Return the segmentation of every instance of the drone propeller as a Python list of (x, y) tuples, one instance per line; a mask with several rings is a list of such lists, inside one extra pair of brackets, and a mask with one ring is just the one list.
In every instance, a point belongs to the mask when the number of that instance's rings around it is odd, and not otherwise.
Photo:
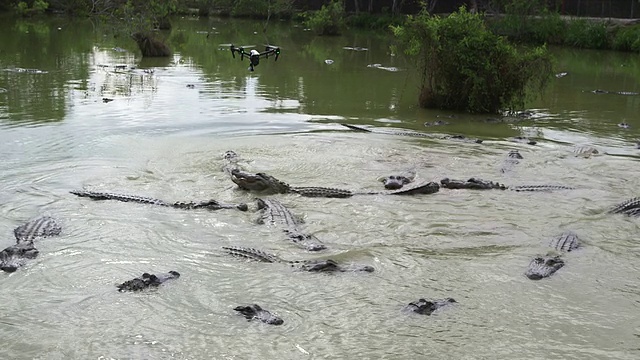
[(277, 61), (281, 51), (281, 47), (276, 45), (274, 45), (264, 44), (265, 48), (265, 52), (267, 53), (266, 57), (268, 58), (269, 54), (269, 52), (273, 52), (275, 55), (275, 60), (273, 61)]

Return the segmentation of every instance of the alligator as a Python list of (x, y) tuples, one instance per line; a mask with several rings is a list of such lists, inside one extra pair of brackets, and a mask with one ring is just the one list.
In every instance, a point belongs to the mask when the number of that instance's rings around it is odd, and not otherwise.
[(511, 137), (506, 140), (508, 140), (512, 142), (523, 143), (525, 143), (529, 145), (536, 145), (537, 143), (536, 141), (526, 137), (521, 136), (517, 136), (515, 137)]
[(183, 209), (205, 209), (209, 210), (230, 209), (235, 208), (242, 211), (248, 211), (248, 207), (245, 203), (235, 204), (227, 204), (221, 203), (215, 200), (210, 200), (198, 202), (177, 202), (171, 203), (161, 200), (149, 197), (145, 197), (133, 195), (122, 194), (106, 192), (98, 192), (82, 190), (74, 190), (69, 193), (82, 197), (87, 197), (94, 200), (115, 200), (123, 202), (131, 202)]
[(38, 238), (42, 238), (59, 235), (61, 232), (61, 227), (55, 219), (47, 216), (43, 216), (32, 220), (14, 229), (14, 234), (17, 241), (16, 244), (6, 248), (0, 252), (0, 269), (6, 272), (15, 272), (17, 269), (25, 264), (27, 259), (33, 259), (37, 257), (39, 252), (34, 245), (34, 240)]
[(477, 178), (471, 178), (466, 181), (445, 178), (441, 180), (441, 185), (443, 188), (454, 189), (475, 189), (480, 190), (493, 189), (497, 189), (504, 190), (508, 187), (497, 182), (487, 181)]
[(256, 319), (267, 324), (276, 325), (282, 325), (284, 322), (284, 320), (268, 311), (262, 308), (256, 304), (251, 305), (243, 306), (238, 306), (233, 309), (237, 311), (250, 321)]
[(332, 259), (320, 260), (309, 260), (293, 261), (285, 260), (275, 255), (267, 253), (257, 249), (242, 247), (222, 247), (231, 255), (261, 262), (274, 263), (283, 263), (290, 264), (290, 266), (306, 272), (374, 272), (375, 270), (372, 266), (366, 265), (350, 264), (352, 265), (341, 265)]
[(605, 90), (597, 89), (590, 92), (597, 94), (611, 94), (618, 95), (633, 96), (640, 95), (640, 93), (636, 92), (622, 91), (611, 91)]
[[(431, 138), (435, 138), (435, 136), (431, 134), (423, 133), (414, 131), (398, 130), (370, 130), (366, 128), (358, 126), (347, 124), (340, 124), (343, 126), (355, 131), (371, 133), (376, 133), (390, 135), (406, 136), (410, 137)], [(484, 141), (480, 139), (474, 139), (468, 138), (463, 135), (446, 135), (440, 139), (444, 139), (461, 140), (467, 142), (471, 142), (480, 144)]]
[(243, 170), (242, 169), (239, 164), (242, 160), (238, 154), (234, 151), (231, 150), (227, 151), (223, 154), (223, 159), (227, 161), (226, 162), (222, 169), (227, 174), (230, 176), (233, 169)]
[(270, 175), (263, 173), (251, 173), (236, 169), (231, 170), (231, 179), (239, 188), (244, 190), (276, 194), (293, 193), (308, 197), (347, 198), (357, 195), (379, 195), (377, 194), (396, 195), (431, 194), (439, 191), (439, 184), (432, 182), (426, 182), (418, 184), (408, 188), (385, 192), (356, 192), (342, 189), (323, 187), (294, 187)]
[(435, 120), (437, 121), (429, 122), (425, 122), (424, 125), (425, 127), (438, 126), (449, 125), (450, 123), (446, 121), (440, 120)]
[(471, 178), (466, 181), (446, 178), (441, 180), (441, 185), (443, 188), (454, 189), (463, 189), (486, 190), (496, 189), (503, 190), (509, 190), (519, 192), (545, 192), (561, 190), (573, 190), (573, 187), (561, 185), (530, 185), (508, 186), (499, 183), (476, 178)]
[(506, 159), (505, 159), (501, 168), (501, 170), (500, 168), (501, 173), (506, 173), (512, 170), (514, 166), (520, 163), (520, 161), (518, 161), (523, 159), (522, 155), (520, 154), (518, 150), (511, 150), (508, 154)]
[(176, 279), (180, 277), (180, 274), (176, 271), (170, 271), (166, 273), (153, 274), (144, 273), (139, 277), (126, 281), (118, 286), (117, 284), (118, 291), (122, 292), (127, 291), (141, 291), (153, 287), (157, 287), (168, 280), (172, 279)]
[(579, 146), (573, 149), (574, 156), (579, 157), (588, 158), (592, 156), (592, 155), (596, 155), (600, 153), (599, 152), (596, 148), (589, 146)]
[(440, 308), (445, 306), (457, 302), (452, 298), (448, 298), (440, 300), (427, 300), (423, 298), (413, 302), (403, 307), (402, 312), (407, 313), (414, 313), (422, 315), (431, 315), (435, 311)]
[(309, 251), (318, 251), (326, 249), (326, 246), (320, 243), (318, 239), (313, 235), (300, 231), (299, 226), (303, 221), (297, 218), (283, 205), (279, 201), (270, 199), (256, 199), (260, 215), (258, 223), (262, 224), (267, 223), (271, 225), (278, 225), (282, 226), (285, 233), (295, 244)]
[[(535, 257), (530, 263), (525, 273), (528, 278), (532, 280), (539, 280), (551, 276), (565, 265), (565, 262), (561, 255), (552, 253), (545, 254), (547, 255)], [(570, 252), (579, 248), (580, 244), (580, 240), (574, 232), (570, 231), (566, 231), (551, 240), (549, 246), (560, 252)]]
[(630, 216), (636, 216), (636, 217), (640, 216), (640, 197), (635, 197), (616, 205), (607, 212), (612, 213), (619, 213), (624, 214)]
[(401, 173), (387, 176), (385, 177), (380, 177), (378, 180), (383, 183), (384, 187), (389, 190), (394, 190), (401, 189), (405, 185), (413, 182), (416, 176), (416, 172), (413, 170), (408, 170)]

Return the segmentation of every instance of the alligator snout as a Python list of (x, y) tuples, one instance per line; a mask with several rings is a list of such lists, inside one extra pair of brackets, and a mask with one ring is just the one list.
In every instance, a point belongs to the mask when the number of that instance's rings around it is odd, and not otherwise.
[(565, 265), (564, 261), (561, 257), (557, 256), (547, 256), (543, 257), (537, 257), (532, 260), (525, 274), (529, 279), (534, 280), (539, 280), (550, 276)]
[(16, 271), (17, 270), (17, 266), (13, 265), (2, 265), (1, 267), (0, 265), (0, 269), (6, 272), (11, 273)]

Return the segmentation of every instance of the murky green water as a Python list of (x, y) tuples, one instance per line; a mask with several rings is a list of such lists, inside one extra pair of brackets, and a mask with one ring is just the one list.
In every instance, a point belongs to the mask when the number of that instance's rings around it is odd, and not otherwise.
[[(591, 93), (593, 89), (640, 92), (640, 62), (635, 54), (555, 49), (558, 70), (569, 74), (554, 80), (545, 97), (530, 104), (534, 117), (516, 122), (486, 123), (487, 116), (436, 117), (450, 113), (415, 108), (418, 83), (405, 60), (388, 52), (392, 40), (383, 34), (355, 33), (339, 38), (320, 38), (289, 24), (270, 23), (266, 39), (258, 22), (178, 19), (169, 38), (176, 55), (166, 60), (141, 60), (133, 43), (96, 24), (59, 19), (19, 22), (3, 18), (0, 48), (0, 120), (0, 225), (3, 248), (13, 243), (12, 229), (38, 214), (50, 214), (64, 223), (63, 235), (38, 241), (40, 256), (15, 273), (1, 274), (0, 359), (294, 359), (315, 358), (410, 359), (637, 359), (640, 355), (640, 252), (638, 219), (603, 214), (610, 205), (637, 195), (640, 181), (637, 177), (640, 97)], [(254, 195), (237, 191), (222, 171), (222, 153), (232, 148), (243, 156), (249, 169), (266, 172), (293, 184), (377, 190), (376, 177), (413, 167), (421, 180), (479, 177), (511, 184), (568, 184), (579, 189), (560, 193), (537, 193), (450, 191), (415, 197), (361, 196), (348, 199), (316, 199), (285, 195), (274, 196), (306, 220), (305, 227), (330, 247), (325, 254), (308, 254), (288, 243), (276, 229), (255, 224), (256, 213), (189, 211), (117, 202), (93, 202), (67, 193), (78, 188), (151, 196), (173, 201), (215, 198), (227, 202), (251, 202)], [(315, 274), (296, 272), (286, 265), (245, 262), (222, 254), (220, 247), (230, 245), (254, 247), (292, 259), (327, 257), (375, 266), (375, 274)], [(534, 283), (522, 274), (532, 257), (546, 252), (549, 239), (567, 228), (579, 233), (585, 247), (566, 256), (567, 265), (552, 277)], [(438, 134), (463, 134), (484, 139), (483, 144), (351, 132), (339, 123), (405, 128)], [(279, 61), (263, 60), (252, 74), (219, 43), (262, 44), (268, 41), (283, 48)], [(138, 294), (118, 293), (114, 285), (146, 272), (161, 272), (178, 270), (182, 277), (155, 290)], [(420, 298), (454, 297), (459, 303), (426, 317), (400, 314), (402, 305)], [(247, 321), (233, 313), (233, 307), (255, 302), (283, 317), (285, 324), (277, 327)], [(507, 152), (517, 148), (525, 159), (510, 172), (499, 172)], [(602, 154), (586, 159), (572, 156), (573, 145), (594, 145)], [(536, 137), (537, 146), (507, 142), (505, 138), (518, 135)], [(422, 123), (446, 119), (448, 126), (426, 127)], [(345, 50), (345, 46), (367, 47), (368, 51)], [(401, 68), (396, 72), (366, 65)], [(632, 125), (628, 130), (617, 126), (622, 121)]]

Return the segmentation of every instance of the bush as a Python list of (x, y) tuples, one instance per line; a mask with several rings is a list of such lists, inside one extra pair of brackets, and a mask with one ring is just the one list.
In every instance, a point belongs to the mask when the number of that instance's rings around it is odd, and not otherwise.
[(545, 11), (540, 15), (533, 17), (524, 17), (511, 14), (507, 14), (503, 17), (488, 22), (488, 26), (497, 34), (505, 36), (514, 41), (538, 44), (562, 44), (564, 41), (564, 34), (566, 30), (566, 24), (559, 14)]
[(329, 35), (333, 36), (340, 35), (345, 23), (345, 13), (342, 1), (336, 0), (332, 0), (332, 2), (326, 5), (323, 5), (321, 9), (311, 14), (306, 21), (306, 26), (319, 35)]
[(49, 7), (49, 3), (43, 0), (35, 0), (30, 9), (28, 4), (22, 1), (18, 2), (16, 6), (15, 5), (15, 10), (18, 15), (25, 16), (29, 16), (37, 14), (41, 14), (45, 12), (45, 10)]
[(640, 27), (635, 25), (634, 27), (624, 28), (619, 29), (615, 35), (612, 44), (613, 49), (623, 51), (631, 51), (640, 52)]
[(418, 15), (409, 17), (403, 26), (391, 27), (405, 53), (415, 57), (422, 80), (419, 103), (422, 107), (460, 110), (476, 113), (497, 113), (503, 110), (510, 110), (523, 107), (528, 93), (540, 94), (552, 75), (552, 62), (545, 46), (529, 51), (518, 51), (503, 38), (494, 34), (488, 30), (480, 16), (469, 12), (463, 7), (445, 18), (432, 17), (424, 10)]
[(603, 23), (590, 21), (583, 19), (569, 21), (565, 38), (565, 43), (571, 46), (583, 48), (602, 49), (608, 47), (609, 43), (606, 25)]

